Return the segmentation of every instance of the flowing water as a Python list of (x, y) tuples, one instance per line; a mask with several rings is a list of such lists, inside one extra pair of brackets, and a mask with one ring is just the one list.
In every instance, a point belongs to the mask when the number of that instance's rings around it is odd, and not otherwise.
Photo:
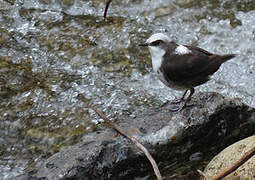
[(0, 176), (4, 179), (10, 178), (31, 170), (42, 163), (44, 159), (64, 148), (77, 142), (83, 134), (103, 128), (97, 124), (101, 121), (90, 108), (95, 105), (108, 116), (114, 120), (123, 115), (135, 117), (149, 107), (158, 107), (168, 100), (172, 100), (182, 94), (167, 88), (154, 77), (152, 73), (150, 56), (148, 50), (137, 46), (144, 41), (154, 32), (164, 32), (178, 43), (195, 45), (212, 52), (221, 54), (230, 53), (239, 54), (236, 58), (224, 64), (208, 83), (197, 88), (196, 91), (214, 91), (233, 98), (241, 98), (244, 103), (255, 107), (255, 0), (161, 0), (157, 1), (145, 0), (112, 1), (109, 9), (107, 21), (102, 20), (105, 4), (104, 0), (14, 0), (0, 0), (0, 125)]

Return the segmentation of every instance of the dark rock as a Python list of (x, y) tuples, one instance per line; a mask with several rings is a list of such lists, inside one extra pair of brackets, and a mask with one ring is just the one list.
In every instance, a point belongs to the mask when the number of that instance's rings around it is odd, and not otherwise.
[[(169, 108), (174, 105), (169, 104), (159, 109), (151, 109), (135, 119), (119, 117), (120, 126), (131, 134), (149, 150), (159, 165), (160, 170), (164, 171), (169, 166), (175, 166), (186, 158), (193, 157), (196, 152), (200, 155), (194, 159), (202, 158), (203, 154), (219, 151), (236, 141), (254, 134), (255, 124), (255, 109), (247, 106), (238, 99), (229, 99), (215, 93), (197, 93), (191, 103), (196, 105), (187, 108), (180, 112), (170, 112)], [(85, 135), (80, 143), (63, 150), (49, 158), (36, 173), (29, 178), (46, 179), (50, 180), (55, 179), (134, 179), (134, 177), (153, 174), (151, 165), (142, 152), (139, 151), (136, 146), (127, 139), (120, 135), (116, 136), (115, 132), (111, 129), (104, 129), (106, 130)]]

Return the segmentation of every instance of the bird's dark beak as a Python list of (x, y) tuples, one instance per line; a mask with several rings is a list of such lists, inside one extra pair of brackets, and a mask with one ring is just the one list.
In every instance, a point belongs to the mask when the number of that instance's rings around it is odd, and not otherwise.
[(142, 43), (144, 44), (139, 44), (139, 46), (148, 46), (148, 44), (146, 43)]

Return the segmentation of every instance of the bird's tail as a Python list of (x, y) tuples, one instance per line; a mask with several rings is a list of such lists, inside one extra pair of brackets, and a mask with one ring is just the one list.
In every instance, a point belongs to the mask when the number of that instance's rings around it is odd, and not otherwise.
[(225, 55), (222, 55), (221, 58), (222, 63), (227, 61), (237, 56), (235, 55), (237, 54), (229, 54)]

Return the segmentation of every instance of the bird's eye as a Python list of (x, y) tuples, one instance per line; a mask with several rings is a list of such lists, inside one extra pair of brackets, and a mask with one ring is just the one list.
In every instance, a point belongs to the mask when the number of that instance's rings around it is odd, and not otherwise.
[(149, 45), (154, 46), (159, 46), (162, 42), (162, 40), (158, 40), (153, 42)]

